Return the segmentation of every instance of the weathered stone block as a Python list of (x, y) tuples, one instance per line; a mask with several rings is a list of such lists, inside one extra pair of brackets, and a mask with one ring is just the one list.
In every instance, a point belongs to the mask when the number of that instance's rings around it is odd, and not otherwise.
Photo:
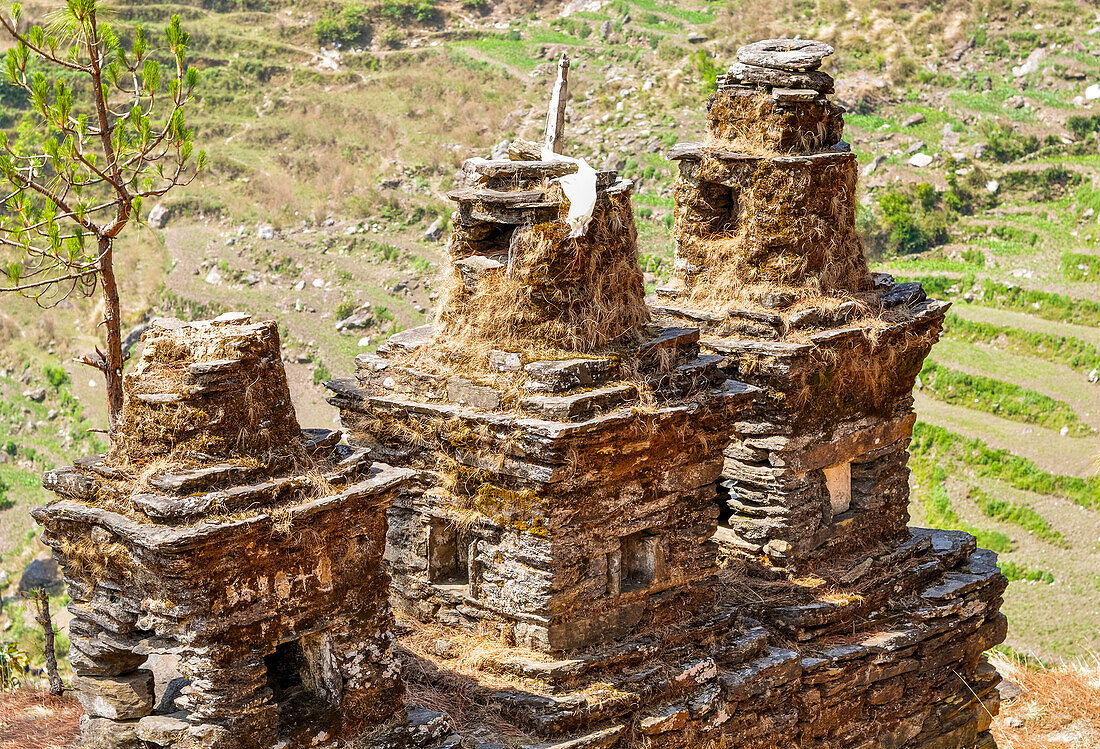
[(90, 676), (78, 675), (74, 676), (72, 685), (83, 708), (89, 716), (119, 721), (140, 718), (149, 714), (154, 705), (153, 672), (145, 670), (139, 670), (128, 674), (113, 676)]

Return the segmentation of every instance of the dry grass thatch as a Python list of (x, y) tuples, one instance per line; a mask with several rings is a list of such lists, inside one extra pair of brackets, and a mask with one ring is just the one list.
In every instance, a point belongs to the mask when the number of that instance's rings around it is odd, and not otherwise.
[(770, 94), (762, 91), (752, 96), (736, 95), (730, 92), (718, 91), (707, 100), (707, 135), (709, 144), (761, 156), (796, 153), (801, 154), (819, 152), (832, 146), (842, 138), (844, 125), (842, 114), (843, 110), (831, 102), (819, 101), (804, 103), (792, 108), (780, 108)]
[(407, 703), (447, 713), (459, 734), (496, 740), (502, 737), (514, 739), (517, 743), (531, 740), (522, 731), (500, 716), (500, 703), (492, 699), (493, 692), (500, 690), (522, 690), (534, 693), (545, 693), (546, 685), (505, 671), (499, 664), (512, 660), (546, 661), (547, 655), (513, 645), (498, 633), (483, 634), (412, 620), (403, 620), (405, 633), (398, 637), (399, 652), (402, 656)]
[(1016, 697), (1002, 702), (1000, 714), (993, 721), (992, 732), (1000, 749), (1091, 749), (1100, 745), (1100, 658), (1094, 655), (1091, 663), (1065, 664), (1048, 668), (1033, 667), (1022, 660), (996, 652), (990, 654), (990, 660), (1004, 678), (1017, 686), (1021, 693)]
[(870, 321), (861, 340), (836, 347), (817, 347), (813, 353), (825, 365), (807, 368), (799, 388), (787, 396), (793, 398), (793, 407), (811, 417), (820, 413), (836, 415), (862, 410), (883, 415), (910, 390), (928, 352), (939, 336), (938, 327), (915, 334), (905, 329), (885, 339), (875, 336), (880, 321)]
[(437, 323), (437, 343), (455, 352), (501, 348), (512, 350), (551, 346), (570, 352), (589, 353), (638, 333), (649, 320), (644, 301), (644, 282), (637, 258), (636, 235), (629, 195), (621, 192), (599, 201), (586, 235), (570, 239), (566, 225), (556, 221), (518, 227), (509, 240), (511, 268), (485, 273), (472, 291), (467, 288), (460, 273), (453, 269), (445, 285)]
[[(231, 327), (187, 327), (168, 329), (154, 327), (146, 336), (142, 359), (125, 377), (127, 399), (120, 422), (120, 434), (107, 458), (109, 463), (134, 475), (146, 474), (146, 466), (168, 463), (177, 467), (229, 457), (268, 460), (274, 457), (305, 467), (311, 464), (301, 442), (301, 435), (280, 356), (278, 330), (273, 322), (249, 330), (244, 337)], [(240, 360), (238, 365), (218, 382), (201, 381), (189, 371), (191, 364), (223, 360)]]
[[(689, 305), (719, 311), (735, 303), (750, 303), (777, 289), (795, 293), (795, 297), (861, 293), (870, 290), (872, 283), (861, 241), (855, 226), (855, 194), (857, 170), (854, 160), (836, 163), (780, 165), (762, 162), (755, 166), (740, 189), (725, 188), (734, 194), (727, 205), (716, 204), (710, 195), (695, 201), (690, 193), (716, 188), (703, 173), (697, 181), (681, 176), (677, 182), (676, 237), (678, 258), (696, 268), (686, 279)], [(714, 233), (715, 226), (724, 224), (722, 232)]]

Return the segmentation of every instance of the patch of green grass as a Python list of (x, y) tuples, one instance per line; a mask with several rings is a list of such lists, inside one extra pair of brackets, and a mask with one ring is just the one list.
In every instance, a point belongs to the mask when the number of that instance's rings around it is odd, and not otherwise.
[(945, 486), (946, 474), (941, 464), (915, 455), (909, 464), (915, 480), (915, 491), (913, 496), (923, 507), (926, 521), (934, 527), (946, 530), (957, 530), (966, 532), (976, 537), (979, 546), (1001, 553), (1006, 553), (1014, 550), (1014, 544), (1008, 536), (997, 531), (979, 529), (964, 522), (953, 509)]
[(931, 297), (959, 299), (967, 291), (976, 291), (972, 303), (1019, 312), (1054, 321), (1092, 327), (1100, 327), (1100, 302), (1077, 298), (1061, 294), (1027, 289), (986, 279), (976, 288), (973, 274), (962, 277), (940, 276), (922, 276), (903, 279), (921, 283)]
[(357, 305), (354, 299), (346, 298), (338, 304), (334, 312), (336, 320), (343, 320), (351, 316), (357, 307)]
[(914, 458), (925, 459), (934, 458), (940, 462), (953, 461), (971, 468), (978, 477), (998, 479), (1018, 489), (1044, 495), (1062, 497), (1088, 509), (1100, 509), (1100, 476), (1084, 478), (1052, 474), (1038, 467), (1034, 462), (1011, 453), (1007, 450), (990, 448), (983, 440), (963, 436), (941, 427), (918, 421), (915, 426), (910, 450)]
[(962, 106), (973, 111), (1000, 117), (1006, 117), (1017, 122), (1035, 122), (1036, 116), (1032, 109), (1017, 109), (1005, 106), (1004, 101), (1016, 93), (1013, 89), (1006, 87), (999, 87), (990, 92), (952, 91), (949, 95), (950, 99)]
[[(845, 122), (847, 126), (870, 132), (884, 132), (890, 130), (900, 129), (900, 126), (896, 125), (890, 120), (880, 116), (871, 114), (863, 114), (847, 113), (845, 116)], [(870, 154), (868, 154), (868, 162), (870, 159)]]
[(982, 267), (970, 262), (946, 259), (927, 259), (919, 257), (899, 257), (886, 259), (883, 262), (899, 273), (906, 274), (917, 272), (929, 273), (940, 272), (956, 273), (973, 271), (975, 267)]
[(920, 373), (923, 390), (938, 400), (949, 404), (994, 414), (1002, 418), (1056, 430), (1067, 428), (1069, 435), (1076, 437), (1092, 436), (1096, 432), (1081, 420), (1068, 404), (1030, 389), (984, 376), (967, 374), (927, 360)]
[(1069, 252), (1063, 252), (1061, 262), (1061, 268), (1063, 276), (1067, 281), (1081, 282), (1094, 281), (1100, 281), (1100, 256)]
[(1087, 372), (1100, 367), (1100, 352), (1095, 345), (1077, 338), (1028, 331), (1017, 328), (967, 320), (951, 312), (947, 317), (943, 335), (954, 340), (986, 344), (1016, 354), (1045, 360), (1053, 363), (1062, 364)]
[(1032, 508), (1004, 499), (993, 497), (978, 487), (971, 487), (968, 493), (968, 498), (974, 501), (983, 514), (992, 519), (1017, 525), (1036, 537), (1062, 548), (1068, 548), (1069, 544), (1062, 534), (1051, 527), (1044, 517)]
[(700, 10), (681, 7), (686, 3), (663, 3), (656, 0), (631, 0), (630, 4), (639, 9), (653, 13), (659, 13), (695, 25), (711, 23), (715, 20), (715, 11), (707, 8)]
[(1036, 582), (1040, 582), (1046, 584), (1053, 584), (1056, 580), (1051, 572), (1030, 567), (1007, 560), (1000, 560), (998, 563), (1002, 573), (1011, 582), (1021, 581)]
[(454, 43), (458, 49), (470, 48), (504, 65), (516, 68), (526, 72), (534, 70), (541, 62), (532, 55), (529, 43), (521, 39), (514, 39), (503, 36), (494, 36), (468, 40), (461, 40)]
[(1033, 88), (1029, 88), (1023, 94), (1024, 98), (1029, 98), (1050, 107), (1061, 109), (1074, 109), (1075, 105), (1065, 100), (1060, 92)]
[(332, 379), (332, 374), (324, 363), (316, 359), (313, 360), (315, 367), (313, 373), (313, 383), (315, 386), (319, 385), (323, 382)]

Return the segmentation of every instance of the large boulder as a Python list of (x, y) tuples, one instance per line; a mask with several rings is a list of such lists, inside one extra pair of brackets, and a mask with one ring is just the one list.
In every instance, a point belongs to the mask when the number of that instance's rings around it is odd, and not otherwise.
[(58, 563), (51, 557), (34, 559), (25, 569), (19, 581), (19, 591), (23, 593), (35, 590), (42, 589), (51, 594), (58, 594), (64, 591), (65, 583)]

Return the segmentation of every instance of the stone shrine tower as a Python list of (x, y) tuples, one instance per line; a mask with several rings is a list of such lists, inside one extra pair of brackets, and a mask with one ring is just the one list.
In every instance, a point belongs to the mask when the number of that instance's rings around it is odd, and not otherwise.
[(81, 734), (87, 746), (135, 749), (158, 746), (217, 749), (315, 746), (323, 738), (349, 738), (403, 718), (402, 685), (391, 647), (393, 636), (386, 575), (381, 568), (386, 528), (385, 510), (410, 471), (373, 464), (366, 452), (339, 445), (340, 432), (299, 429), (282, 365), (276, 324), (231, 314), (209, 322), (154, 321), (144, 336), (144, 354), (124, 378), (128, 398), (113, 451), (46, 474), (44, 485), (61, 497), (33, 512), (64, 570), (74, 616), (70, 630), (74, 689), (85, 710)]
[(1004, 639), (1007, 619), (998, 612), (1006, 583), (991, 552), (977, 549), (973, 538), (964, 533), (908, 528), (908, 447), (915, 421), (911, 391), (926, 354), (939, 337), (948, 304), (928, 299), (918, 283), (897, 284), (887, 274), (870, 274), (855, 227), (857, 162), (843, 138), (843, 110), (828, 99), (834, 80), (819, 68), (833, 48), (817, 41), (781, 39), (746, 45), (707, 103), (706, 140), (674, 146), (668, 157), (677, 161), (675, 277), (649, 301), (656, 320), (700, 328), (703, 352), (721, 356), (725, 374), (761, 388), (765, 394), (732, 421), (719, 495), (721, 519), (717, 537), (726, 568), (724, 591), (774, 636), (795, 644), (801, 658), (798, 719), (784, 743), (801, 747), (992, 747), (988, 726), (998, 706), (997, 675), (981, 653)]
[[(357, 378), (327, 383), (352, 443), (391, 464), (423, 470), (423, 492), (399, 500), (391, 510), (388, 552), (396, 606), (411, 617), (454, 634), (512, 644), (485, 673), (467, 677), (473, 698), (499, 705), (501, 716), (534, 741), (602, 747), (648, 735), (661, 746), (687, 746), (721, 726), (747, 726), (745, 746), (763, 746), (767, 724), (740, 710), (737, 702), (754, 696), (779, 711), (797, 664), (794, 652), (768, 646), (763, 630), (717, 599), (716, 490), (730, 424), (758, 392), (719, 373), (717, 355), (700, 356), (697, 329), (651, 324), (643, 300), (628, 182), (543, 150), (539, 159), (465, 162), (469, 186), (457, 191), (446, 288), (434, 325), (396, 335), (374, 353), (357, 356)], [(573, 220), (584, 192), (565, 180), (587, 178), (595, 196), (589, 223), (579, 231)], [(501, 692), (491, 672), (514, 674), (515, 688)], [(737, 687), (728, 693), (720, 680), (733, 672)]]
[(668, 155), (680, 165), (676, 186), (676, 261), (673, 282), (657, 290), (652, 313), (670, 323), (698, 325), (709, 352), (722, 355), (725, 372), (768, 391), (732, 430), (744, 436), (727, 450), (721, 542), (731, 550), (767, 554), (780, 564), (830, 554), (834, 546), (869, 545), (902, 537), (906, 532), (908, 495), (907, 448), (914, 422), (911, 391), (926, 354), (938, 338), (949, 303), (928, 300), (918, 284), (895, 284), (889, 276), (870, 274), (855, 227), (857, 160), (844, 140), (842, 110), (828, 99), (834, 81), (818, 67), (833, 48), (818, 41), (776, 40), (744, 46), (707, 105), (707, 138), (701, 143), (679, 143)]

